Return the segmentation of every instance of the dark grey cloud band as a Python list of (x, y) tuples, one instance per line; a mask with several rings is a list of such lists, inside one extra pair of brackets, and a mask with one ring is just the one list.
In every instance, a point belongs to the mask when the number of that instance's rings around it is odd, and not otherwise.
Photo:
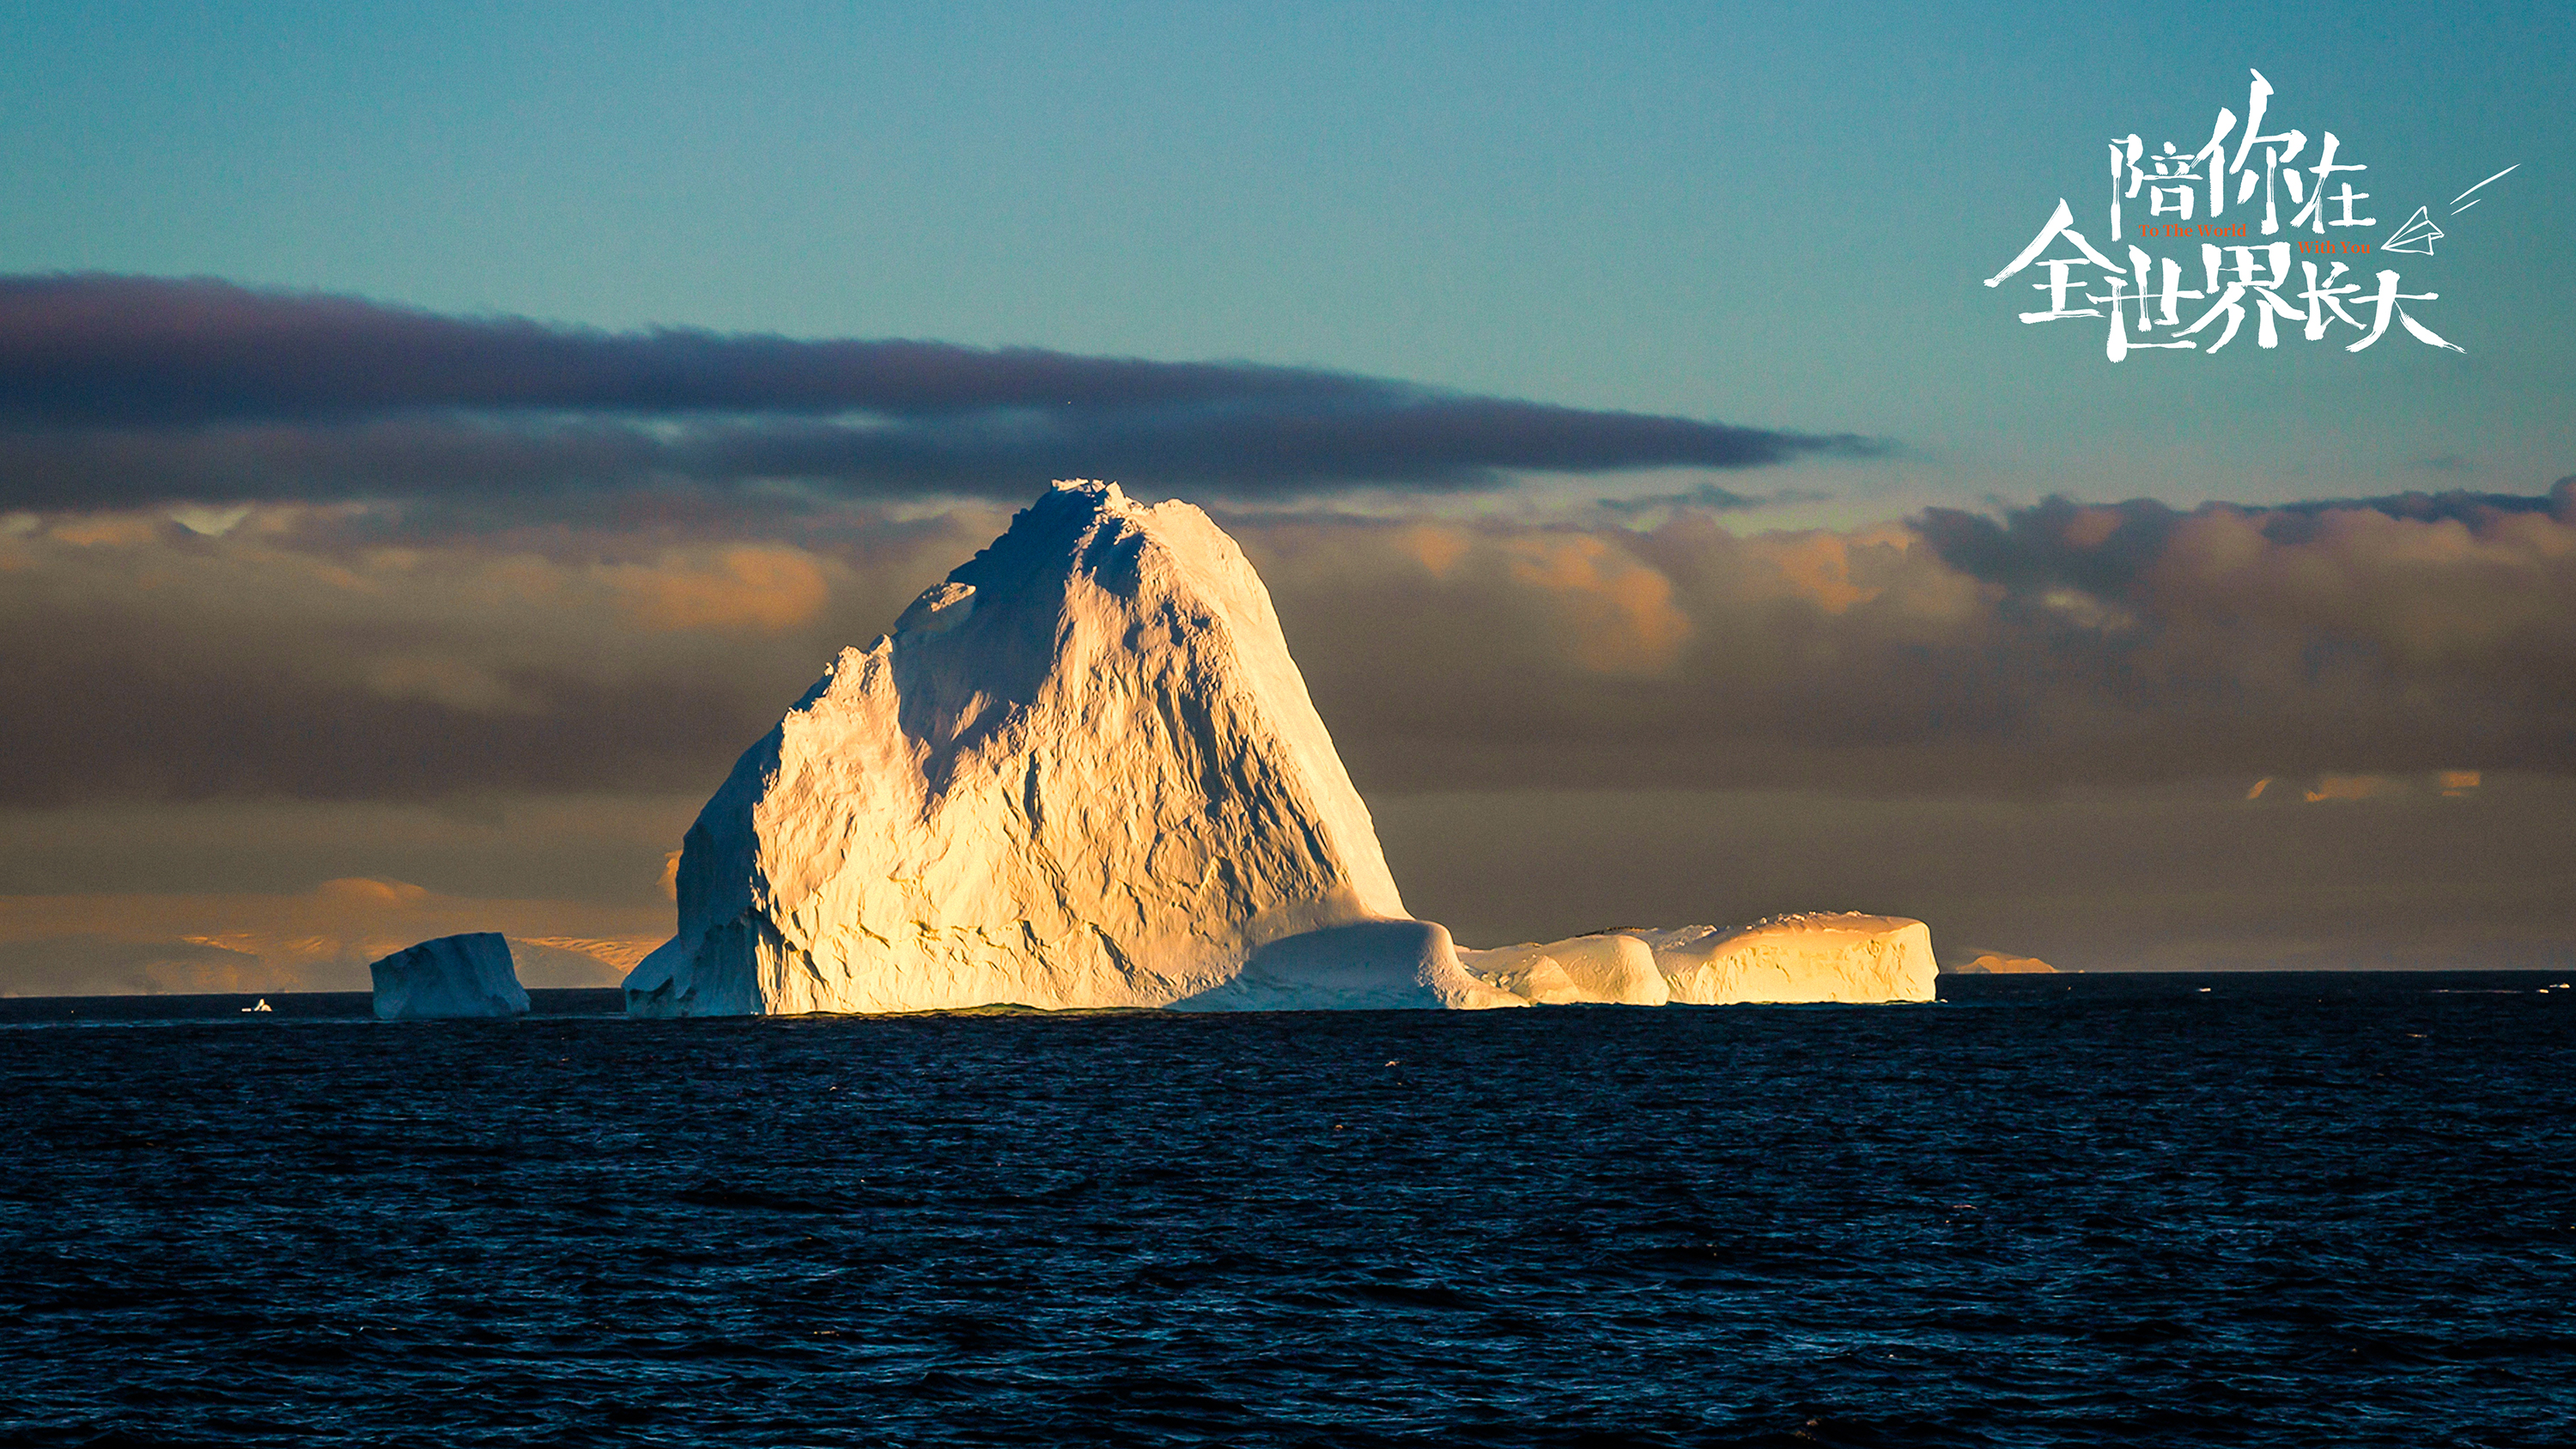
[(454, 318), (342, 297), (257, 291), (217, 281), (75, 275), (0, 278), (0, 505), (45, 508), (116, 507), (155, 502), (442, 495), (489, 496), (797, 484), (846, 498), (942, 495), (1019, 499), (1050, 475), (1079, 474), (1250, 499), (1369, 486), (1452, 491), (1500, 486), (1516, 473), (1593, 473), (1652, 468), (1745, 469), (1816, 455), (1878, 452), (1872, 440), (1448, 393), (1394, 380), (1236, 362), (1175, 363), (917, 341), (806, 340), (685, 330), (609, 333), (508, 318)]

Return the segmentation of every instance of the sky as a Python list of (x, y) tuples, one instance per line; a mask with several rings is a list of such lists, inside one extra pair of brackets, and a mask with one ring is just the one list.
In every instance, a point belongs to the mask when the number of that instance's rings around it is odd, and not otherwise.
[[(0, 992), (362, 986), (367, 959), (426, 935), (505, 923), (534, 984), (606, 982), (671, 923), (663, 867), (699, 802), (842, 644), (864, 642), (1057, 476), (1099, 476), (1208, 507), (1256, 560), (1414, 909), (1474, 944), (1829, 907), (1921, 916), (1945, 959), (1994, 949), (2096, 970), (2576, 963), (2576, 483), (2567, 127), (2576, 20), (2563, 6), (1540, 7), (35, 5), (0, 16)], [(2240, 142), (2261, 72), (2267, 135), (2312, 167), (2331, 131), (2366, 225), (2217, 239), (2145, 237), (2147, 188), (2110, 228), (2106, 141), (2197, 150), (2225, 108)], [(2044, 320), (2046, 260), (1989, 288), (2064, 202), (2091, 248), (2176, 262), (2186, 312), (2127, 338), (2167, 343), (2214, 302), (2201, 247), (2368, 241), (2373, 253), (2293, 252), (2272, 349), (2256, 293), (2228, 345), (2107, 352), (2103, 316)], [(2299, 262), (2356, 287), (2308, 330)], [(2361, 351), (2385, 269), (2405, 311)], [(2213, 224), (2260, 223), (2231, 175)], [(2441, 237), (2391, 250), (2418, 205)]]

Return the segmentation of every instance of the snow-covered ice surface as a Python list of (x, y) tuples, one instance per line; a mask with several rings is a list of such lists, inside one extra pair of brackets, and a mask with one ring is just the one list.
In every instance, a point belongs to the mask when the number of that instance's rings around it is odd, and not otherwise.
[(500, 933), (482, 932), (441, 937), (420, 943), (371, 963), (374, 1015), (383, 1020), (515, 1016), (527, 1013), (531, 1000), (517, 979), (508, 941)]
[(1930, 1000), (1931, 960), (1923, 926), (1873, 917), (1808, 917), (1737, 933), (1713, 956), (1703, 929), (1615, 934), (1490, 952), (1460, 952), (1442, 926), (1409, 918), (1362, 803), (1290, 657), (1267, 591), (1234, 542), (1194, 506), (1133, 503), (1113, 484), (1068, 481), (1016, 516), (1003, 536), (914, 601), (890, 634), (843, 654), (774, 729), (744, 754), (687, 834), (677, 875), (678, 932), (626, 978), (627, 1010), (639, 1016), (898, 1011), (1002, 1005), (1219, 1010), (1515, 1006), (1568, 1002)]

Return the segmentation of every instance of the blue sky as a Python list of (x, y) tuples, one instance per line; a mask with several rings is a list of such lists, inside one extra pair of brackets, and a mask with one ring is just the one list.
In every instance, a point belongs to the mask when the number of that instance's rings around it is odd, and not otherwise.
[[(1943, 7), (1936, 12), (1765, 7), (860, 7), (28, 5), (0, 17), (0, 149), (12, 202), (0, 219), (0, 269), (189, 275), (623, 329), (654, 324), (1307, 364), (1534, 400), (1894, 439), (1892, 460), (1804, 464), (1796, 487), (1835, 495), (1802, 511), (1842, 521), (1988, 496), (2272, 500), (2450, 487), (2537, 493), (2571, 464), (2567, 96), (2576, 24), (2556, 6), (2118, 7)], [(2221, 105), (2244, 112), (2248, 66), (2276, 85), (2273, 121), (2338, 132), (2376, 194), (2439, 203), (2492, 170), (2520, 163), (2428, 258), (2401, 259), (2407, 289), (2444, 293), (2416, 310), (2469, 351), (2444, 354), (2397, 337), (2358, 357), (2322, 343), (2104, 363), (2089, 323), (2015, 324), (2012, 301), (1975, 284), (2015, 253), (2064, 194), (2099, 235), (2101, 141), (2128, 132), (2194, 144)]]

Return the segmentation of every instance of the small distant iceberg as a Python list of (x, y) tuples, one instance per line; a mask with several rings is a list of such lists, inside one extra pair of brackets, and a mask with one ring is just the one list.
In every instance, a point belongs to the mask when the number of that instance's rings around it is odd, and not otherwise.
[(427, 940), (371, 963), (374, 1014), (381, 1020), (403, 1020), (512, 1017), (527, 1013), (531, 1000), (517, 979), (508, 942), (500, 933), (476, 932)]
[(1987, 951), (1966, 962), (1946, 968), (1950, 974), (1967, 975), (2041, 974), (2058, 974), (2058, 968), (2036, 958)]

